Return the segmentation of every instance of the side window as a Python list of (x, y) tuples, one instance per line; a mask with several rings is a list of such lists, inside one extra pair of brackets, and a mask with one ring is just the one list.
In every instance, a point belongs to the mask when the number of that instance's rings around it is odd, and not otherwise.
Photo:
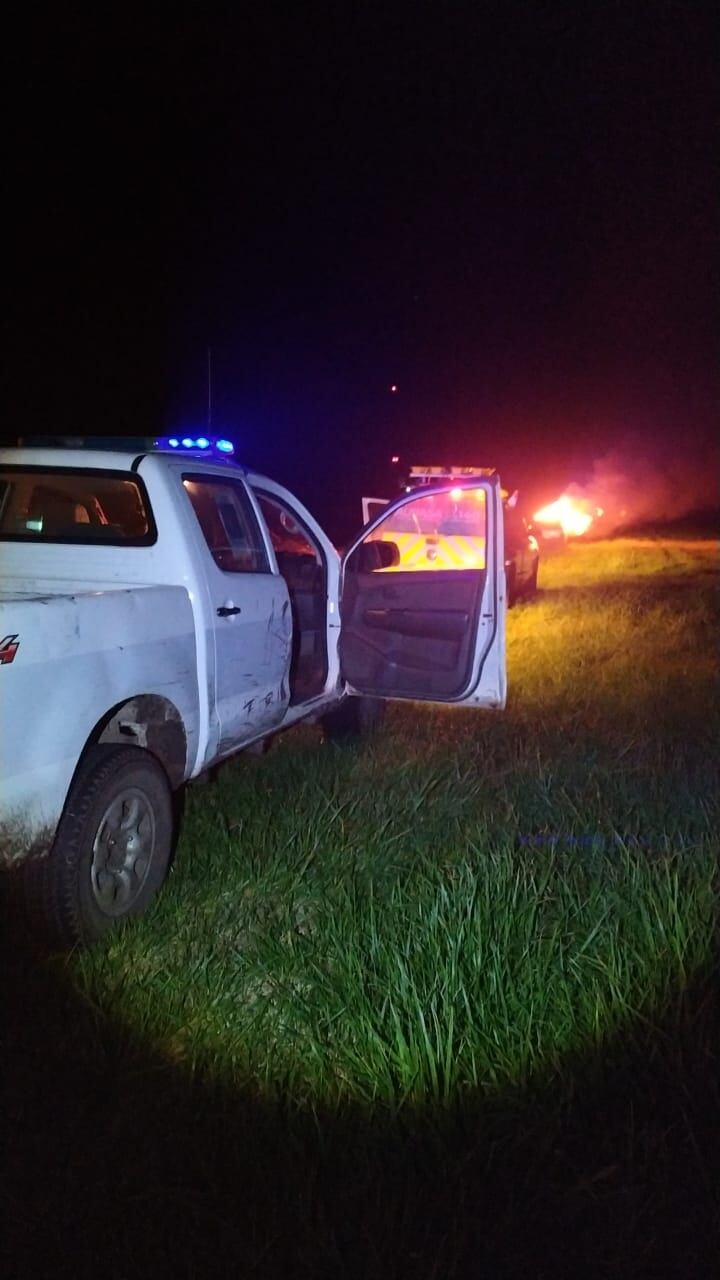
[(486, 513), (485, 489), (458, 488), (448, 491), (417, 496), (391, 511), (370, 533), (351, 558), (348, 567), (363, 572), (380, 572), (485, 569)]
[(260, 528), (247, 496), (241, 484), (235, 481), (203, 476), (184, 475), (183, 484), (194, 510), (209, 549), (218, 568), (225, 572), (246, 573), (270, 573), (270, 567)]
[(299, 586), (321, 583), (324, 570), (324, 555), (310, 533), (291, 510), (275, 496), (255, 490), (255, 493), (268, 529), (280, 572), (285, 577)]
[(322, 558), (318, 548), (296, 516), (276, 497), (256, 490), (255, 493), (270, 534), (271, 541), (276, 554), (284, 554), (310, 557), (320, 564)]

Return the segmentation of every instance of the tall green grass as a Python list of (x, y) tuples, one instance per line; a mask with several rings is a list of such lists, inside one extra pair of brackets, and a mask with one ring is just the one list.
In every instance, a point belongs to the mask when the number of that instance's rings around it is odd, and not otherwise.
[(716, 906), (717, 796), (713, 746), (718, 720), (718, 691), (710, 631), (716, 614), (712, 546), (629, 541), (578, 546), (543, 564), (539, 599), (512, 611), (508, 625), (509, 706), (501, 715), (396, 704), (373, 744), (340, 748), (322, 744), (316, 729), (301, 729), (281, 738), (266, 757), (242, 759), (224, 769), (216, 786), (191, 789), (175, 869), (154, 912), (99, 949), (66, 962), (76, 988), (158, 1053), (190, 1070), (308, 1106), (353, 1101), (392, 1112), (430, 1105), (447, 1109), (476, 1098), (571, 1078), (575, 1062), (631, 1042), (634, 1030), (660, 1018), (688, 981), (711, 965)]

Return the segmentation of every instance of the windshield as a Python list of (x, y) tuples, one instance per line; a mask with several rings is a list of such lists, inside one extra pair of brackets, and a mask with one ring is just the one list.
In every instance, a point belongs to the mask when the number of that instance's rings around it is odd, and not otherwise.
[(144, 486), (132, 473), (65, 468), (19, 467), (9, 466), (0, 470), (0, 539), (7, 541), (59, 542), (90, 544), (96, 543), (144, 546), (156, 542), (156, 531)]
[(388, 515), (387, 519), (372, 536), (387, 537), (393, 532), (426, 535), (463, 535), (473, 537), (485, 537), (485, 512), (484, 491), (480, 489), (458, 489), (452, 491), (420, 497), (400, 507)]

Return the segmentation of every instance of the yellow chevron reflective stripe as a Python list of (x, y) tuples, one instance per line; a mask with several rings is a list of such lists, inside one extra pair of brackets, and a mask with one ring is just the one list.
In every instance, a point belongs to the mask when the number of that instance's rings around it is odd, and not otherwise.
[(419, 563), (425, 555), (426, 541), (425, 536), (414, 533), (404, 533), (395, 535), (388, 535), (389, 540), (395, 541), (399, 548), (401, 564), (407, 565)]
[(439, 538), (439, 555), (446, 561), (446, 567), (463, 568), (483, 568), (485, 561), (485, 542), (484, 538), (461, 535), (452, 535)]
[(454, 535), (420, 535), (413, 533), (395, 533), (389, 531), (381, 535), (380, 540), (395, 542), (398, 547), (400, 555), (399, 565), (389, 567), (381, 572), (439, 569), (481, 569), (485, 567), (485, 538), (476, 536)]

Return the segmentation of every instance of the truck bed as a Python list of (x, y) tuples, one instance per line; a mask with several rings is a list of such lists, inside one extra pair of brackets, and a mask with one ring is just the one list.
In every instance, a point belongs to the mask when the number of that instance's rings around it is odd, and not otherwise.
[[(15, 585), (6, 578), (0, 596), (0, 637), (15, 636), (18, 647), (11, 661), (0, 666), (0, 775), (4, 779), (0, 806), (0, 862), (11, 863), (27, 856), (28, 847), (39, 854), (52, 839), (74, 771), (87, 741), (97, 729), (98, 708), (111, 708), (137, 696), (156, 695), (175, 707), (189, 730), (185, 768), (190, 769), (196, 751), (199, 713), (197, 657), (193, 609), (186, 589), (178, 586), (99, 586), (64, 592), (62, 581), (38, 581)], [(30, 719), (35, 726), (34, 733), (14, 732)]]

